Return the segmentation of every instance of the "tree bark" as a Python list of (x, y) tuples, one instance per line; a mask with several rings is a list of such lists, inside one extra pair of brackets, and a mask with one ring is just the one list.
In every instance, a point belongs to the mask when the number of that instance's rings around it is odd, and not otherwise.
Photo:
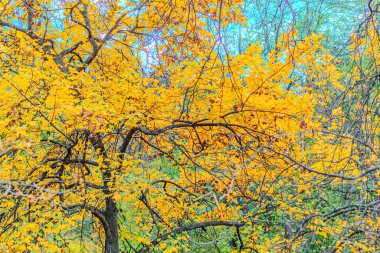
[(115, 201), (111, 198), (110, 197), (106, 199), (106, 203), (105, 218), (108, 224), (108, 229), (109, 233), (106, 233), (105, 248), (105, 253), (119, 253), (118, 234), (118, 230), (117, 207)]

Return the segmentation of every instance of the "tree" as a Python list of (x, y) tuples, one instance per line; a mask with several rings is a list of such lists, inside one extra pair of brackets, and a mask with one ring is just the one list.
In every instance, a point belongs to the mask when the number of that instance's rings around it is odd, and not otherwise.
[[(344, 90), (341, 80), (345, 76), (336, 65), (336, 59), (321, 47), (322, 36), (312, 35), (299, 41), (297, 33), (291, 28), (281, 36), (274, 50), (263, 57), (263, 48), (254, 44), (238, 56), (229, 55), (222, 34), (222, 29), (232, 22), (244, 23), (245, 19), (238, 10), (243, 1), (230, 1), (65, 1), (2, 1), (1, 36), (1, 160), (1, 241), (6, 250), (55, 252), (78, 246), (91, 252), (102, 250), (109, 253), (127, 250), (138, 252), (158, 251), (173, 252), (191, 247), (186, 241), (219, 250), (221, 246), (239, 250), (267, 251), (284, 249), (301, 250), (305, 243), (312, 242), (313, 247), (323, 247), (316, 238), (331, 240), (332, 228), (343, 230), (342, 226), (328, 220), (355, 209), (367, 218), (362, 220), (369, 224), (368, 212), (379, 202), (345, 205), (341, 207), (322, 206), (323, 213), (316, 208), (323, 201), (330, 202), (318, 192), (327, 186), (335, 193), (337, 181), (356, 182), (372, 175), (378, 170), (376, 166), (360, 171), (340, 161), (351, 147), (346, 138), (337, 143), (330, 136), (338, 126), (315, 112), (333, 103), (332, 96)], [(354, 247), (373, 249), (374, 241), (372, 236), (366, 244)], [(327, 134), (319, 131), (328, 122)], [(334, 148), (339, 151), (326, 161)], [(73, 240), (79, 234), (80, 240)]]

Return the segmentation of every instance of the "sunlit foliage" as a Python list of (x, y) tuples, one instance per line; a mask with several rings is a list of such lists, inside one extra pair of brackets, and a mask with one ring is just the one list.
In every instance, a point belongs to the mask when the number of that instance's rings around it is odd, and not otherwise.
[(230, 54), (222, 30), (230, 26), (247, 26), (248, 17), (244, 16), (242, 0), (222, 1), (77, 1), (26, 0), (22, 1), (1, 1), (0, 36), (0, 130), (1, 134), (0, 173), (0, 249), (6, 252), (240, 252), (374, 252), (379, 249), (379, 126), (379, 89), (380, 43), (376, 15), (380, 5), (370, 1), (371, 12), (351, 38), (344, 61), (324, 46), (329, 38), (313, 33), (305, 35), (298, 32), (294, 21), (278, 36), (274, 48), (258, 43), (253, 43), (237, 54)]

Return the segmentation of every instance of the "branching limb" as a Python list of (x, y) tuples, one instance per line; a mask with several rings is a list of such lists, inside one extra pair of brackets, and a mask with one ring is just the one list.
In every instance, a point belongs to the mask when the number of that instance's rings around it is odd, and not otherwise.
[(150, 248), (155, 246), (161, 242), (162, 241), (167, 240), (170, 236), (174, 236), (182, 233), (188, 231), (194, 230), (199, 228), (203, 229), (207, 227), (212, 227), (223, 226), (234, 227), (239, 228), (245, 225), (245, 224), (241, 222), (223, 221), (205, 221), (207, 222), (203, 222), (192, 224), (193, 225), (179, 227), (175, 229), (168, 233), (162, 235), (155, 239), (155, 240), (151, 241), (151, 244), (146, 246), (142, 249), (137, 252), (141, 253), (148, 252)]

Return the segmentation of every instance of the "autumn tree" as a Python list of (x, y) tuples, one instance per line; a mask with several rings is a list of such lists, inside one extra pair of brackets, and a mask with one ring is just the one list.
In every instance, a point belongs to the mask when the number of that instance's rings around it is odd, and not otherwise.
[[(192, 245), (209, 251), (234, 250), (252, 252), (322, 250), (338, 251), (347, 246), (355, 250), (371, 251), (377, 247), (378, 224), (375, 174), (378, 170), (378, 139), (368, 147), (350, 132), (341, 133), (342, 113), (349, 109), (341, 103), (335, 104), (337, 94), (348, 94), (344, 80), (350, 80), (338, 60), (322, 47), (323, 36), (312, 34), (302, 40), (292, 25), (278, 36), (276, 46), (267, 53), (260, 44), (253, 44), (238, 55), (229, 54), (222, 31), (232, 23), (244, 25), (246, 18), (240, 12), (243, 1), (55, 1), (1, 1), (0, 37), (1, 83), (1, 157), (0, 184), (2, 197), (0, 201), (1, 247), (10, 252), (56, 252), (77, 248), (91, 252), (160, 252), (195, 251)], [(379, 41), (376, 23), (371, 32), (372, 40)], [(380, 50), (375, 44), (364, 51), (369, 53)], [(353, 83), (362, 83), (355, 68)], [(350, 238), (364, 233), (365, 237), (348, 243)], [(366, 157), (351, 153), (358, 150), (369, 153)], [(375, 52), (363, 59), (378, 59)], [(361, 226), (361, 232), (353, 231), (353, 226)]]

